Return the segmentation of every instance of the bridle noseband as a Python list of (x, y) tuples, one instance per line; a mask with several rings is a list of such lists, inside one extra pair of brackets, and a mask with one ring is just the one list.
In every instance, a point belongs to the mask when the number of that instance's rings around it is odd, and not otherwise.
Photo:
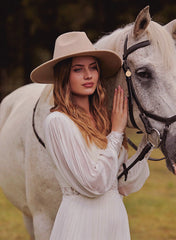
[[(142, 48), (150, 45), (151, 44), (149, 40), (144, 41), (136, 44), (128, 48), (127, 49), (128, 37), (127, 35), (124, 45), (123, 64), (123, 68), (126, 78), (127, 85), (128, 91), (128, 96), (129, 112), (130, 120), (132, 124), (134, 127), (139, 129), (134, 118), (133, 109), (133, 98), (139, 110), (139, 115), (144, 125), (146, 133), (148, 135), (154, 132), (156, 133), (158, 137), (157, 146), (155, 147), (160, 147), (158, 146), (162, 145), (162, 149), (164, 148), (165, 150), (165, 144), (169, 127), (170, 125), (176, 121), (176, 115), (173, 116), (168, 118), (159, 116), (159, 115), (154, 114), (144, 109), (139, 100), (135, 91), (132, 80), (131, 76), (131, 72), (129, 67), (128, 64), (127, 59), (129, 55), (130, 54), (140, 48)], [(159, 131), (155, 128), (153, 128), (148, 118), (164, 123), (165, 125), (162, 136), (161, 135)]]

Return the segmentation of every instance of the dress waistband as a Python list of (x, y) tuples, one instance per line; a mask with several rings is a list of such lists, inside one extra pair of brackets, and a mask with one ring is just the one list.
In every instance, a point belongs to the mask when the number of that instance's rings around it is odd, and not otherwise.
[(72, 195), (80, 195), (80, 193), (76, 191), (76, 190), (71, 187), (63, 187), (62, 190), (63, 195), (69, 196)]

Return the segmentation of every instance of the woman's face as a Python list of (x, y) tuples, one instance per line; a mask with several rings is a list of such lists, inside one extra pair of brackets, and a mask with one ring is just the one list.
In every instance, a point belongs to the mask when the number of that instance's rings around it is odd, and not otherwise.
[(88, 96), (93, 94), (97, 86), (98, 81), (99, 77), (99, 72), (97, 62), (95, 58), (90, 56), (84, 56), (82, 57), (75, 57), (72, 59), (72, 63), (70, 73), (69, 79), (70, 87), (71, 91), (73, 95), (82, 96)]

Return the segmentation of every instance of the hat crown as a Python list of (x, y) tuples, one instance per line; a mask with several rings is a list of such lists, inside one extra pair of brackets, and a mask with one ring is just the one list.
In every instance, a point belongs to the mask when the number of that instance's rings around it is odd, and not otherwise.
[(95, 48), (88, 38), (85, 32), (71, 32), (63, 34), (56, 39), (54, 51), (53, 59), (60, 58), (69, 55), (85, 52), (91, 51), (95, 51)]
[(101, 78), (105, 78), (109, 77), (113, 75), (118, 71), (121, 66), (121, 60), (118, 55), (114, 52), (110, 50), (96, 49), (87, 36), (85, 32), (80, 32), (76, 31), (74, 32), (64, 33), (57, 38), (55, 44), (53, 59), (50, 60), (42, 64), (36, 68), (31, 72), (31, 78), (33, 82), (44, 83), (54, 83), (54, 66), (65, 59), (80, 56), (86, 57), (89, 56), (95, 57), (98, 61), (100, 66), (101, 72)]

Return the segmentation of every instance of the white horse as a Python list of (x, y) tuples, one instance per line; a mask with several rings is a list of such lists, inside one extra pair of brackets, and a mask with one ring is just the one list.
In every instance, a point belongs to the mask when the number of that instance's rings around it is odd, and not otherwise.
[[(54, 166), (45, 149), (40, 143), (35, 134), (32, 125), (33, 121), (34, 128), (42, 141), (44, 139), (43, 128), (43, 122), (49, 111), (53, 103), (52, 92), (53, 85), (35, 84), (29, 84), (13, 92), (3, 100), (0, 106), (0, 185), (5, 195), (17, 208), (23, 212), (26, 227), (32, 239), (39, 240), (48, 240), (61, 199), (61, 192), (54, 175)], [(140, 12), (134, 24), (129, 25), (122, 29), (118, 29), (111, 34), (104, 37), (97, 42), (97, 47), (115, 50), (122, 58), (124, 43), (128, 34), (128, 47), (144, 40), (150, 40), (150, 45), (136, 50), (128, 55), (128, 64), (132, 73), (132, 79), (135, 90), (139, 100), (145, 110), (160, 116), (167, 118), (173, 116), (176, 112), (176, 67), (175, 69), (176, 57), (175, 43), (176, 35), (176, 21), (169, 22), (165, 27), (151, 21), (148, 7)], [(165, 143), (165, 152), (167, 156), (167, 164), (169, 169), (173, 171), (176, 160), (175, 144), (176, 142), (176, 123), (172, 122), (169, 127)], [(110, 103), (112, 102), (113, 88), (119, 84), (127, 91), (126, 81), (122, 68), (117, 78), (107, 81), (107, 87)], [(139, 115), (139, 110), (135, 102), (133, 111), (136, 124), (145, 133), (146, 129)], [(153, 128), (157, 129), (156, 133), (160, 133), (162, 136), (165, 124), (154, 119), (149, 119)], [(33, 114), (35, 105), (39, 97), (40, 99), (36, 107), (35, 114)], [(151, 141), (155, 141), (155, 134), (151, 134)], [(127, 126), (132, 127), (130, 119)], [(142, 140), (140, 148), (144, 145)]]

